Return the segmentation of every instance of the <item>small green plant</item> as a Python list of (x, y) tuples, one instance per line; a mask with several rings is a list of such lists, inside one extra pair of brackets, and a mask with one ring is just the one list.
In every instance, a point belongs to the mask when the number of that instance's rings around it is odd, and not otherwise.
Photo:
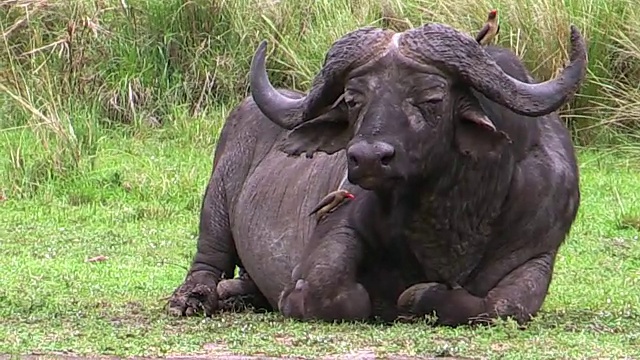
[(640, 231), (640, 214), (636, 212), (632, 212), (634, 213), (629, 213), (623, 214), (623, 215), (620, 220), (619, 225), (621, 229), (631, 229), (636, 231)]

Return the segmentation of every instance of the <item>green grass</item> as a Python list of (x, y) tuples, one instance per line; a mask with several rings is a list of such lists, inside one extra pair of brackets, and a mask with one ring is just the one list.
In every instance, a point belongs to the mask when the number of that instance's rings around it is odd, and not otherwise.
[[(92, 169), (47, 182), (36, 195), (26, 199), (10, 197), (0, 204), (1, 271), (3, 282), (0, 293), (0, 353), (69, 352), (78, 354), (161, 355), (225, 351), (246, 354), (311, 356), (369, 349), (379, 354), (393, 353), (536, 359), (640, 356), (640, 292), (640, 247), (637, 225), (640, 214), (639, 176), (640, 161), (629, 157), (623, 159), (600, 151), (581, 151), (582, 205), (573, 232), (560, 252), (550, 293), (539, 317), (524, 331), (507, 321), (490, 328), (444, 328), (421, 324), (398, 324), (393, 326), (329, 324), (305, 324), (284, 319), (278, 314), (228, 314), (210, 319), (201, 318), (177, 319), (164, 314), (164, 299), (182, 281), (194, 251), (200, 201), (210, 171), (213, 142), (222, 113), (218, 112), (210, 119), (192, 120), (191, 127), (201, 129), (187, 137), (178, 125), (132, 137), (119, 136), (117, 129), (98, 143)], [(105, 261), (89, 263), (84, 260), (101, 255), (108, 257)]]
[[(637, 236), (640, 228), (638, 122), (640, 118), (640, 7), (632, 0), (320, 0), (312, 1), (290, 0), (134, 0), (128, 1), (0, 0), (0, 291), (0, 353), (42, 353), (65, 352), (78, 354), (157, 355), (228, 352), (276, 355), (317, 355), (370, 349), (381, 355), (394, 353), (480, 357), (533, 358), (640, 357), (640, 243)], [(181, 283), (194, 251), (200, 201), (210, 170), (212, 152), (225, 115), (247, 92), (247, 70), (258, 40), (269, 39), (268, 67), (274, 84), (306, 90), (333, 40), (361, 26), (372, 25), (401, 30), (430, 21), (447, 23), (473, 35), (480, 28), (490, 8), (498, 8), (502, 30), (497, 42), (514, 50), (539, 80), (549, 79), (567, 58), (569, 23), (576, 23), (587, 40), (589, 60), (588, 77), (578, 96), (562, 111), (577, 144), (590, 145), (580, 152), (583, 200), (577, 223), (559, 256), (551, 290), (540, 316), (524, 331), (507, 321), (490, 328), (436, 328), (423, 324), (398, 324), (393, 326), (308, 324), (287, 320), (276, 314), (228, 314), (212, 318), (171, 319), (163, 311), (164, 299)], [(109, 257), (104, 262), (84, 262), (98, 255)]]

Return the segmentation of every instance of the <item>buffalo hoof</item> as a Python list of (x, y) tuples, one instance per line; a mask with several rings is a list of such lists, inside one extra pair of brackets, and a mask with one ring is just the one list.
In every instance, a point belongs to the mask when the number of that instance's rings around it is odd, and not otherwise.
[(461, 287), (451, 289), (445, 285), (440, 283), (422, 283), (414, 285), (403, 292), (398, 298), (397, 305), (400, 312), (404, 314), (421, 316), (435, 313), (437, 319), (437, 323), (444, 325), (455, 326), (469, 323), (474, 318), (479, 316), (484, 312), (485, 308), (484, 300), (471, 294)]
[(170, 315), (177, 316), (191, 316), (203, 312), (207, 316), (211, 316), (218, 307), (217, 285), (211, 273), (203, 272), (196, 272), (189, 275), (183, 284), (176, 289), (173, 293), (167, 304), (167, 311)]
[(307, 319), (306, 303), (309, 296), (308, 292), (309, 288), (308, 282), (302, 279), (298, 279), (293, 289), (287, 291), (285, 288), (280, 297), (278, 306), (280, 310), (285, 317), (289, 317), (301, 320)]
[(313, 292), (310, 283), (303, 279), (298, 279), (293, 287), (282, 292), (278, 306), (280, 311), (285, 317), (289, 317), (301, 320), (307, 320), (314, 319), (328, 321), (344, 320), (348, 321), (361, 320), (367, 319), (371, 313), (371, 305), (369, 295), (365, 288), (360, 284), (356, 283), (349, 289), (345, 289), (337, 292), (337, 296), (330, 298), (324, 297), (318, 292)]

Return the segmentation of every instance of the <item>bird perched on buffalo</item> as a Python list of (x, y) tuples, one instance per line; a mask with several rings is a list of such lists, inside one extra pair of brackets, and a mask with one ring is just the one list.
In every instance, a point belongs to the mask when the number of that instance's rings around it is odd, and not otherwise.
[(500, 28), (497, 18), (497, 11), (498, 10), (494, 9), (489, 12), (487, 22), (486, 20), (485, 24), (479, 32), (476, 37), (476, 41), (481, 45), (486, 45), (490, 43), (493, 39), (499, 32)]
[(313, 210), (309, 213), (309, 217), (310, 216), (317, 213), (317, 220), (320, 220), (323, 216), (332, 211), (336, 209), (344, 200), (349, 199), (354, 199), (354, 195), (347, 191), (348, 190), (340, 189), (332, 192), (325, 196)]

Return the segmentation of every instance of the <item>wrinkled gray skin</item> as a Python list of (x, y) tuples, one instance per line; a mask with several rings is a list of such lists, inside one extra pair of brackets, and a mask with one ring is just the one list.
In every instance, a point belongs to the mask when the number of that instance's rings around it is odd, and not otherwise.
[[(253, 281), (270, 306), (290, 317), (301, 319), (352, 320), (379, 317), (390, 321), (399, 315), (436, 314), (439, 323), (452, 325), (510, 316), (524, 324), (541, 308), (551, 280), (556, 253), (570, 230), (580, 204), (579, 176), (570, 136), (555, 112), (576, 93), (586, 73), (586, 46), (577, 28), (571, 27), (571, 62), (556, 79), (536, 85), (514, 53), (497, 47), (480, 47), (473, 38), (442, 24), (430, 24), (401, 33), (367, 27), (345, 35), (331, 47), (308, 95), (272, 88), (265, 71), (266, 43), (259, 45), (251, 67), (251, 97), (246, 99), (228, 116), (215, 155), (213, 172), (204, 197), (197, 252), (184, 283), (176, 290), (168, 305), (172, 314), (190, 315), (203, 308), (209, 314), (219, 305), (216, 287), (223, 273), (229, 275), (238, 264), (252, 277), (244, 283), (249, 289)], [(317, 224), (307, 214), (325, 194), (335, 189), (347, 169), (349, 181), (345, 187), (356, 196)]]

